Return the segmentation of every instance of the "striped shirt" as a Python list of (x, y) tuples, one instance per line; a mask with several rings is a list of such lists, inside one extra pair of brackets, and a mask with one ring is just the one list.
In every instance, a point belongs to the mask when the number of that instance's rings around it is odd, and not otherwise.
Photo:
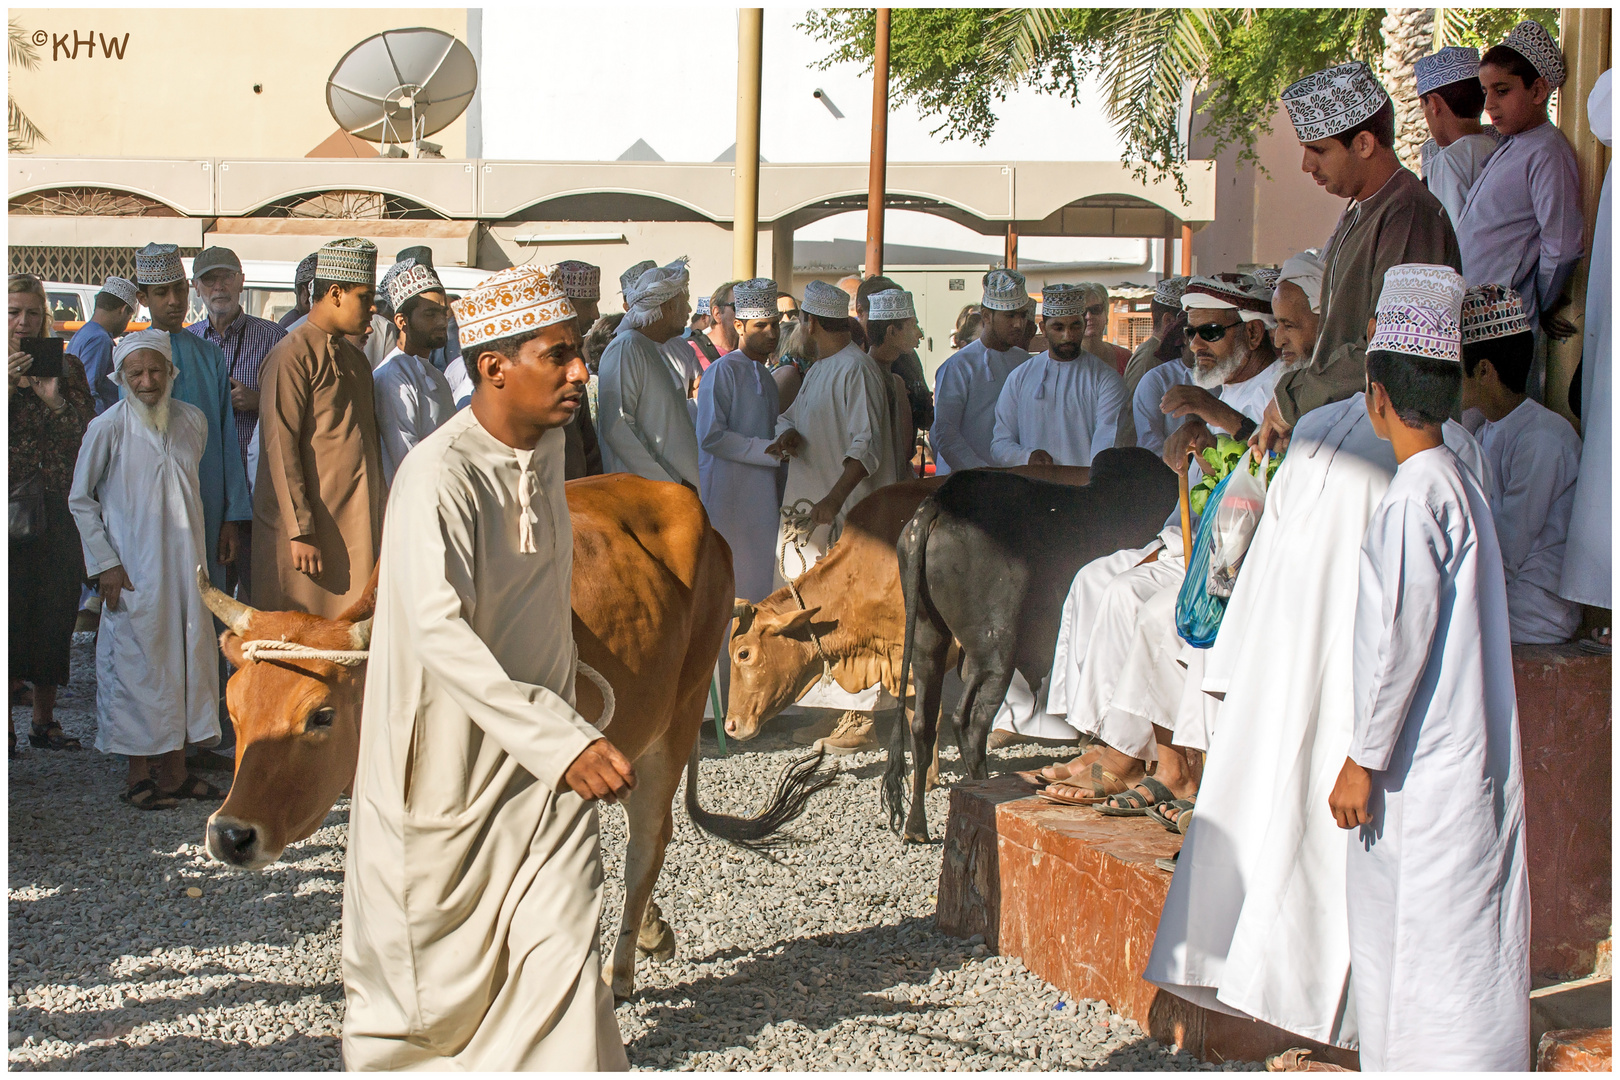
[[(209, 320), (205, 319), (185, 327), (189, 332), (218, 346), (225, 353), (229, 378), (255, 391), (259, 390), (259, 368), (271, 350), (288, 332), (273, 321), (249, 315), (242, 311), (222, 332), (216, 331)], [(258, 418), (257, 413), (233, 409), (239, 448), (245, 464), (249, 444), (255, 431)]]

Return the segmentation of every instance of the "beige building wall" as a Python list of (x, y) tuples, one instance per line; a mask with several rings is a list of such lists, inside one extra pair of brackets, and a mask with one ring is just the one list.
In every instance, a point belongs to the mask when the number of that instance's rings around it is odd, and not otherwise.
[[(345, 52), (365, 38), (383, 30), (420, 26), (441, 29), (467, 41), (467, 9), (324, 8), (238, 9), (217, 7), (184, 9), (10, 9), (9, 16), (32, 42), (42, 42), (36, 70), (10, 65), (10, 95), (49, 140), (36, 145), (37, 153), (60, 156), (301, 158), (338, 130), (326, 106), (325, 81)], [(431, 138), (448, 158), (466, 157), (466, 116)]]
[[(1234, 271), (1241, 265), (1275, 265), (1308, 247), (1321, 248), (1332, 234), (1346, 201), (1330, 195), (1300, 168), (1303, 153), (1285, 112), (1280, 106), (1271, 120), (1272, 133), (1260, 137), (1255, 148), (1265, 174), (1251, 164), (1237, 165), (1235, 149), (1229, 148), (1218, 157), (1215, 220), (1193, 234), (1194, 273), (1203, 274)], [(1207, 140), (1194, 139), (1194, 157), (1207, 157), (1210, 147)]]

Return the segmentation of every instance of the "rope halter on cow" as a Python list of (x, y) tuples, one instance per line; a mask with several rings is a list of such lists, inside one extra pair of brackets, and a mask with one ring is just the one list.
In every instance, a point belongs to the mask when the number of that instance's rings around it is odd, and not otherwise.
[[(797, 587), (797, 579), (807, 573), (812, 564), (804, 553), (804, 547), (817, 526), (811, 520), (812, 502), (802, 497), (790, 506), (784, 506), (781, 511), (783, 523), (784, 542), (778, 546), (778, 568), (800, 610), (805, 611), (807, 607)], [(818, 685), (831, 685), (833, 681), (830, 659), (815, 631), (807, 624), (806, 629), (815, 650), (823, 665), (823, 672)], [(789, 576), (785, 564), (786, 555), (790, 542), (802, 568), (797, 575)]]
[[(285, 640), (256, 639), (243, 642), (241, 648), (244, 659), (251, 662), (296, 659), (323, 660), (346, 666), (356, 666), (369, 660), (369, 650), (343, 650), (323, 649)], [(602, 715), (594, 725), (599, 731), (605, 731), (613, 719), (616, 703), (614, 692), (607, 680), (576, 656), (575, 669), (595, 684), (603, 697), (604, 705)]]

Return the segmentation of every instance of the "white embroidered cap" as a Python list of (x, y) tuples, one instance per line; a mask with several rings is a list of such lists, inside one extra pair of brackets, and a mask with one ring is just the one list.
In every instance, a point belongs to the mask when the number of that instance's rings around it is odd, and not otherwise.
[(1470, 81), (1477, 82), (1480, 53), (1476, 47), (1447, 46), (1428, 56), (1418, 58), (1413, 65), (1417, 95), (1421, 97), (1451, 83)]
[(600, 300), (600, 267), (578, 260), (566, 260), (557, 264), (557, 274), (569, 299)]
[(621, 293), (627, 297), (643, 273), (658, 266), (655, 261), (648, 259), (637, 263), (622, 273), (619, 279)]
[(375, 283), (378, 250), (375, 244), (364, 238), (352, 237), (332, 241), (322, 246), (317, 253), (316, 280), (370, 285)]
[(1041, 317), (1048, 318), (1076, 317), (1083, 315), (1087, 306), (1088, 291), (1082, 286), (1062, 283), (1052, 283), (1044, 286), (1042, 290), (1041, 307)]
[(694, 314), (699, 315), (709, 315), (711, 312), (711, 298), (708, 296), (700, 296), (695, 303)]
[(1512, 288), (1492, 283), (1469, 288), (1464, 296), (1461, 313), (1462, 343), (1467, 344), (1530, 332), (1531, 328), (1520, 294)]
[(897, 321), (916, 317), (913, 294), (908, 291), (897, 289), (889, 289), (870, 294), (868, 314), (869, 321)]
[(525, 333), (576, 318), (576, 312), (565, 293), (552, 265), (513, 267), (488, 277), (466, 296), (452, 305), (459, 325), (460, 341), (465, 355), (472, 346)]
[(158, 285), (185, 280), (186, 276), (178, 246), (171, 244), (150, 243), (136, 253), (136, 280), (141, 285)]
[(105, 280), (100, 291), (115, 297), (129, 307), (133, 312), (139, 309), (137, 289), (134, 283), (124, 278), (115, 276), (108, 276)]
[(804, 299), (800, 306), (802, 311), (822, 318), (835, 319), (849, 318), (851, 298), (849, 293), (844, 290), (824, 281), (818, 279), (810, 282), (806, 287)]
[(1561, 51), (1548, 32), (1541, 24), (1531, 20), (1526, 20), (1519, 23), (1500, 44), (1524, 56), (1554, 90), (1560, 88), (1566, 80), (1566, 65)]
[(1367, 352), (1380, 350), (1455, 362), (1461, 361), (1461, 334), (1460, 319), (1466, 285), (1461, 275), (1448, 266), (1432, 264), (1402, 264), (1388, 268), (1377, 304), (1375, 332), (1367, 345)]
[(1019, 311), (1031, 305), (1032, 301), (1027, 292), (1025, 276), (1014, 270), (996, 269), (985, 274), (983, 296), (981, 307), (991, 310), (1010, 311)]
[(779, 292), (776, 280), (765, 278), (755, 278), (736, 284), (732, 290), (735, 318), (739, 320), (770, 319), (780, 314), (776, 303)]
[(296, 266), (294, 280), (295, 287), (311, 283), (315, 278), (318, 259), (318, 253), (311, 253), (302, 259)]
[(1259, 267), (1248, 274), (1253, 280), (1268, 296), (1274, 289), (1280, 277), (1280, 268), (1272, 267)]
[(1291, 282), (1303, 291), (1313, 312), (1321, 313), (1321, 290), (1326, 267), (1315, 249), (1307, 249), (1283, 262), (1279, 275), (1279, 282)]
[(433, 269), (412, 260), (397, 264), (390, 272), (387, 284), (388, 301), (395, 312), (399, 312), (409, 299), (426, 291), (443, 291), (443, 285)]
[(1179, 308), (1182, 296), (1190, 279), (1186, 276), (1175, 276), (1161, 279), (1156, 285), (1153, 300), (1166, 307)]
[(1360, 61), (1353, 61), (1314, 73), (1292, 84), (1283, 91), (1282, 98), (1299, 142), (1307, 143), (1345, 132), (1359, 125), (1375, 114), (1390, 99), (1368, 65)]

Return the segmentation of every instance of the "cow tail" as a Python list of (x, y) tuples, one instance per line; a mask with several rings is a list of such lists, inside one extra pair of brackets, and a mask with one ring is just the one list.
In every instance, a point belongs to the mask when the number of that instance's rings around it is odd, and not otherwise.
[(821, 772), (820, 768), (826, 753), (821, 749), (789, 763), (779, 776), (774, 793), (765, 806), (752, 817), (740, 817), (707, 811), (700, 805), (698, 784), (702, 739), (696, 738), (690, 754), (686, 772), (685, 805), (690, 818), (704, 832), (742, 848), (759, 851), (778, 845), (781, 841), (777, 834), (783, 827), (802, 816), (813, 796), (836, 781), (838, 771)]
[(938, 505), (935, 497), (930, 496), (923, 501), (902, 533), (897, 549), (905, 609), (905, 635), (898, 681), (900, 706), (888, 749), (888, 757), (880, 792), (881, 806), (887, 813), (891, 830), (899, 833), (905, 817), (904, 779), (906, 771), (906, 747), (910, 730), (905, 705), (912, 666), (916, 623), (925, 577), (925, 552), (933, 524), (938, 515)]

